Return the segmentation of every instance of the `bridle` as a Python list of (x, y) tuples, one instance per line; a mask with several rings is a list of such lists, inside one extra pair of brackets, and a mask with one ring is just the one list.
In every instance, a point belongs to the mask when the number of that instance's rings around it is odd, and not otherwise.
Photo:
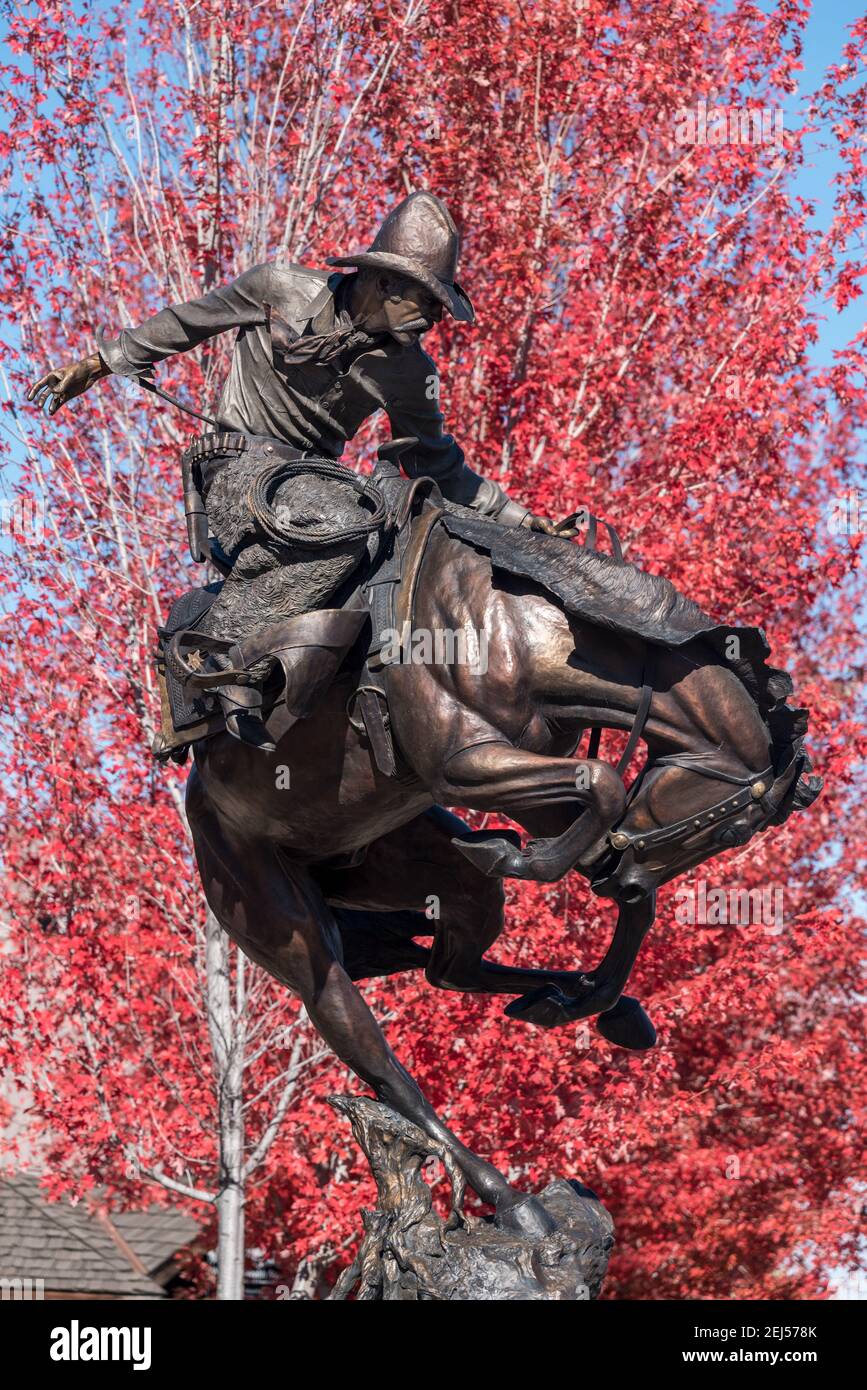
[[(642, 862), (653, 849), (661, 845), (676, 845), (703, 829), (725, 823), (750, 805), (760, 804), (770, 817), (777, 808), (768, 795), (776, 777), (771, 765), (761, 772), (738, 776), (711, 765), (698, 765), (705, 755), (684, 753), (664, 756), (654, 760), (653, 767), (680, 767), (706, 777), (738, 786), (739, 790), (700, 812), (654, 830), (631, 834), (622, 830), (610, 830), (607, 839), (612, 848), (620, 852), (631, 849), (636, 862)], [(617, 774), (622, 778), (642, 737), (652, 704), (653, 688), (648, 681), (646, 666), (639, 702), (626, 745), (616, 765)], [(624, 811), (628, 810), (640, 789), (650, 766), (649, 757), (627, 791)], [(602, 728), (596, 728), (591, 731), (586, 757), (590, 759), (597, 758)]]
[[(612, 847), (621, 852), (631, 848), (636, 862), (642, 862), (653, 849), (661, 845), (676, 845), (703, 829), (723, 824), (734, 817), (748, 806), (758, 804), (770, 815), (776, 808), (767, 795), (774, 780), (774, 768), (770, 766), (761, 772), (739, 777), (716, 768), (695, 766), (686, 754), (667, 756), (654, 761), (653, 768), (670, 766), (681, 767), (707, 777), (735, 784), (741, 789), (717, 802), (705, 810), (654, 830), (631, 834), (621, 830), (610, 831), (607, 838)], [(646, 764), (627, 793), (627, 808), (634, 799), (650, 764)]]
[[(761, 772), (738, 776), (709, 765), (697, 765), (705, 755), (684, 753), (664, 756), (653, 761), (653, 767), (681, 767), (712, 779), (737, 785), (739, 790), (699, 813), (653, 830), (631, 834), (622, 830), (609, 830), (607, 839), (612, 848), (622, 853), (631, 849), (636, 862), (642, 862), (655, 847), (662, 845), (676, 845), (703, 829), (724, 824), (750, 805), (760, 805), (769, 818), (778, 808), (769, 795), (775, 781), (774, 766), (769, 766)], [(641, 693), (626, 745), (616, 765), (617, 774), (623, 778), (642, 736), (650, 711), (654, 692), (649, 677), (653, 656), (651, 647), (642, 677)], [(557, 529), (570, 528), (584, 514), (589, 519), (584, 548), (596, 551), (599, 519), (582, 508), (559, 523)], [(649, 757), (626, 793), (624, 812), (631, 806), (651, 766)], [(602, 727), (591, 729), (586, 756), (589, 760), (598, 758)], [(620, 564), (624, 563), (621, 543), (615, 529), (606, 522), (614, 559)]]

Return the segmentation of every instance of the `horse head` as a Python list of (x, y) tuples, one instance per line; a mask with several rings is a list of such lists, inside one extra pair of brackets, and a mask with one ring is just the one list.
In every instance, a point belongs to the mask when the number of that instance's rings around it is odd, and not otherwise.
[(820, 794), (822, 779), (810, 776), (810, 764), (798, 741), (793, 746), (772, 749), (772, 761), (766, 769), (732, 771), (711, 759), (686, 755), (650, 758), (629, 794), (624, 815), (608, 833), (599, 854), (581, 865), (595, 894), (625, 904), (640, 902), (653, 894), (657, 888), (727, 849), (744, 846), (757, 834), (784, 822), (794, 810), (804, 809)]

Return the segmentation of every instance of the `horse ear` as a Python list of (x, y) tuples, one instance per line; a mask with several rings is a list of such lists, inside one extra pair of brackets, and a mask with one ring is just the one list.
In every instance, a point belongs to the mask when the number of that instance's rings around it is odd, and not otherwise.
[(820, 794), (824, 785), (823, 777), (816, 775), (799, 775), (782, 798), (779, 809), (770, 823), (775, 825), (784, 823), (788, 816), (794, 812), (807, 809)]

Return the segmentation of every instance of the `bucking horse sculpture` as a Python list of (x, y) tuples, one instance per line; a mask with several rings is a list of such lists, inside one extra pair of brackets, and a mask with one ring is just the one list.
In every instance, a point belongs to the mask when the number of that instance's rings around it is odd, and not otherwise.
[[(401, 480), (394, 460), (399, 440), (367, 483), (325, 461), (265, 465), (260, 514), (269, 534), (278, 535), (282, 496), (286, 528), (303, 512), (305, 548), (289, 591), (299, 603), (298, 578), (314, 571), (317, 535), (323, 560), (340, 554), (347, 573), (328, 608), (281, 617), (279, 579), (293, 573), (291, 564), (250, 577), (227, 601), (228, 578), (193, 627), (170, 624), (165, 633), (167, 673), (179, 691), (233, 690), (242, 720), (254, 713), (261, 735), (243, 740), (228, 728), (197, 738), (186, 804), (206, 897), (221, 924), (242, 949), (299, 996), (316, 1028), (336, 1054), (385, 1102), (444, 1146), (504, 1228), (542, 1235), (550, 1218), (536, 1198), (518, 1191), (447, 1129), (390, 1047), (354, 981), (418, 968), (437, 989), (512, 995), (509, 1019), (555, 1028), (595, 1015), (600, 1033), (624, 1047), (651, 1047), (655, 1031), (638, 1002), (622, 994), (641, 944), (654, 920), (656, 887), (729, 847), (738, 846), (812, 801), (820, 788), (803, 750), (805, 712), (789, 708), (790, 678), (766, 664), (769, 651), (760, 630), (717, 625), (666, 580), (561, 537), (502, 527), (443, 501), (433, 482)], [(504, 927), (504, 878), (556, 882), (574, 869), (619, 909), (612, 942), (595, 969), (524, 969), (485, 960)], [(527, 831), (473, 832), (446, 806), (501, 814)], [(616, 768), (596, 755), (600, 729), (624, 730), (628, 738)], [(468, 646), (437, 652), (437, 634), (474, 634)], [(627, 791), (623, 779), (641, 740), (647, 760)], [(364, 559), (357, 562), (359, 510), (366, 520)], [(236, 640), (243, 610), (254, 629), (247, 639)], [(316, 468), (329, 482), (315, 505)], [(272, 608), (253, 598), (264, 579)], [(583, 757), (575, 752), (585, 730), (591, 743)]]
[[(454, 438), (443, 433), (435, 368), (417, 340), (444, 312), (472, 323), (472, 304), (455, 279), (459, 236), (446, 208), (434, 196), (418, 192), (394, 209), (368, 250), (335, 261), (360, 267), (351, 278), (271, 262), (188, 304), (175, 305), (69, 368), (48, 372), (29, 392), (49, 413), (112, 372), (147, 379), (153, 363), (228, 329), (238, 331), (231, 369), (211, 433), (193, 442), (183, 459), (186, 507), (192, 556), (209, 560), (225, 577), (178, 600), (162, 633), (163, 728), (154, 752), (180, 761), (194, 748), (186, 805), (199, 868), (210, 909), (240, 947), (299, 997), (324, 1040), (379, 1099), (421, 1130), (495, 1212), (497, 1229), (534, 1240), (549, 1234), (553, 1217), (537, 1197), (519, 1191), (447, 1129), (392, 1050), (354, 982), (419, 969), (437, 989), (510, 995), (509, 1020), (551, 1028), (595, 1015), (600, 1033), (624, 1048), (652, 1047), (655, 1030), (638, 1002), (623, 993), (641, 944), (654, 920), (656, 887), (808, 806), (821, 789), (804, 752), (805, 711), (789, 708), (790, 678), (765, 663), (770, 651), (759, 629), (719, 626), (665, 580), (594, 549), (596, 521), (581, 546), (572, 526), (533, 516), (492, 481), (469, 471)], [(485, 959), (504, 927), (504, 879), (556, 882), (574, 869), (618, 909), (613, 940), (594, 969), (521, 969)], [(395, 435), (366, 482), (336, 461), (362, 420), (384, 407)], [(472, 831), (449, 808), (506, 816), (524, 830)], [(616, 768), (598, 756), (601, 729), (627, 735)], [(647, 759), (627, 790), (623, 780), (642, 741)]]

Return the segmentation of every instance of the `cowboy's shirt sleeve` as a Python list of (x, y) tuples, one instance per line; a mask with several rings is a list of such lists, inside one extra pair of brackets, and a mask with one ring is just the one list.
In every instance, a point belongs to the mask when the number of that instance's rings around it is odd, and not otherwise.
[(153, 365), (171, 355), (187, 351), (207, 339), (233, 328), (265, 322), (264, 304), (268, 298), (270, 265), (264, 264), (250, 268), (235, 280), (212, 290), (200, 298), (167, 307), (135, 328), (123, 329), (116, 339), (108, 340), (102, 331), (97, 336), (100, 355), (114, 374), (125, 376), (137, 376), (149, 371)]
[(440, 380), (435, 364), (428, 354), (419, 348), (411, 357), (412, 368), (404, 372), (399, 390), (386, 407), (393, 437), (416, 436), (418, 445), (401, 455), (401, 466), (409, 477), (427, 476), (434, 478), (447, 499), (476, 511), (508, 526), (519, 526), (530, 513), (528, 509), (514, 502), (496, 482), (475, 472), (465, 462), (464, 453), (451, 434), (444, 432), (444, 420), (439, 408)]

